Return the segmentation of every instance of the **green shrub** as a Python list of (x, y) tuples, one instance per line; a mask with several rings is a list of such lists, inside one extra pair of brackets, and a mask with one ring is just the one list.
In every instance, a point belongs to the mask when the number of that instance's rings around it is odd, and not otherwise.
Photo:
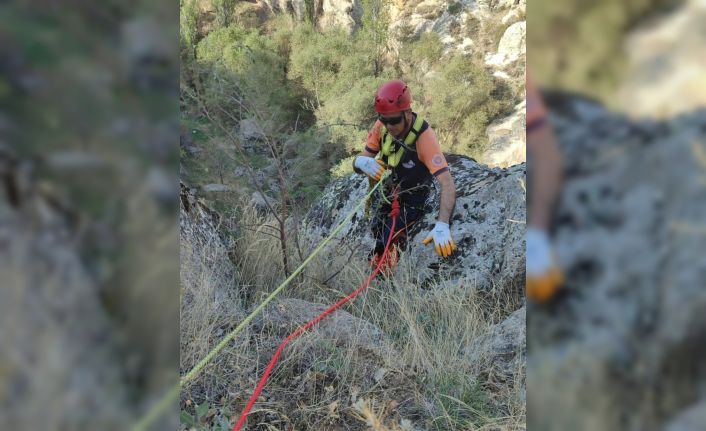
[(235, 6), (236, 2), (235, 0), (212, 0), (212, 4), (215, 14), (215, 23), (217, 28), (226, 27), (231, 24)]
[(353, 162), (356, 155), (343, 158), (330, 169), (330, 173), (331, 177), (335, 178), (339, 178), (346, 177), (354, 173), (353, 166)]
[(512, 108), (514, 101), (503, 98), (501, 94), (496, 94), (497, 86), (493, 77), (481, 66), (457, 54), (439, 68), (436, 75), (424, 82), (424, 95), (419, 108), (439, 133), (444, 147), (455, 152), (472, 156), (477, 154), (486, 143), (485, 129), (491, 121)]
[(454, 2), (450, 4), (449, 5), (447, 9), (447, 10), (450, 15), (455, 15), (462, 11), (463, 7), (463, 4), (459, 2)]
[(271, 40), (277, 52), (282, 58), (287, 60), (287, 66), (292, 51), (291, 50), (293, 34), (298, 25), (291, 15), (282, 13), (269, 20), (266, 25), (266, 29), (268, 36)]
[(359, 36), (366, 40), (373, 55), (374, 75), (378, 76), (383, 70), (384, 57), (387, 51), (388, 37), (390, 18), (390, 4), (389, 0), (361, 0), (361, 5), (363, 10), (362, 23), (362, 27)]
[[(322, 126), (327, 125), (332, 141), (336, 146), (341, 156), (362, 150), (365, 143), (368, 132), (374, 121), (375, 117), (373, 105), (375, 91), (387, 78), (366, 77), (356, 81), (348, 88), (340, 88), (340, 93), (337, 97), (333, 97), (317, 111), (318, 123)], [(342, 125), (336, 124), (345, 123)]]
[(198, 40), (198, 30), (199, 10), (197, 0), (180, 0), (180, 47), (182, 51), (188, 51), (193, 53), (194, 48)]
[(363, 145), (374, 116), (372, 104), (375, 91), (385, 81), (394, 77), (390, 71), (383, 71), (379, 77), (375, 77), (374, 44), (362, 33), (352, 38), (343, 31), (330, 31), (323, 34), (318, 33), (310, 26), (305, 25), (296, 30), (292, 37), (291, 46), (292, 51), (289, 77), (300, 82), (309, 93), (309, 105), (315, 113), (318, 127), (327, 129), (333, 146), (330, 150), (332, 155), (340, 157), (360, 149)]
[(407, 50), (409, 53), (410, 60), (414, 66), (424, 69), (428, 69), (439, 61), (443, 55), (444, 47), (439, 35), (434, 32), (422, 33), (419, 40), (411, 44)]
[(297, 106), (296, 99), (289, 93), (286, 81), (285, 68), (286, 60), (280, 57), (272, 40), (259, 34), (257, 30), (249, 29), (234, 25), (224, 28), (217, 29), (208, 34), (197, 46), (197, 62), (207, 67), (207, 72), (203, 75), (205, 95), (208, 101), (233, 112), (241, 112), (243, 108), (242, 103), (247, 103), (245, 107), (247, 111), (260, 113), (262, 117), (272, 119), (274, 123), (288, 123), (294, 120)]
[(310, 92), (313, 98), (313, 107), (318, 108), (322, 102), (330, 97), (336, 84), (338, 74), (341, 69), (341, 65), (349, 53), (355, 55), (351, 39), (344, 31), (330, 31), (324, 34), (318, 33), (310, 24), (304, 24), (297, 28), (292, 36), (291, 47), (290, 68), (288, 74), (290, 79), (299, 80), (305, 89)]

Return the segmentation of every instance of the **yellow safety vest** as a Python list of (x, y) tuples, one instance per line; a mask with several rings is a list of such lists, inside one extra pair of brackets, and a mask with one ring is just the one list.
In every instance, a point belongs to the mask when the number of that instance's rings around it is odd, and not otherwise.
[[(392, 168), (396, 167), (402, 158), (406, 146), (400, 145), (395, 152), (394, 139), (383, 125), (381, 128), (381, 150), (378, 154), (379, 157), (384, 156), (387, 158), (386, 164)], [(405, 139), (404, 144), (408, 147), (412, 148), (420, 134), (420, 131), (424, 123), (424, 119), (418, 115), (410, 131)]]

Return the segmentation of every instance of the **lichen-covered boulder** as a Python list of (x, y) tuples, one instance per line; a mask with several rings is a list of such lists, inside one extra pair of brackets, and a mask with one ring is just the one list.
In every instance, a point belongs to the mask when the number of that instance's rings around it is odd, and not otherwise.
[[(458, 246), (458, 250), (452, 258), (444, 260), (437, 256), (432, 246), (424, 246), (421, 242), (435, 223), (438, 214), (440, 186), (436, 183), (427, 201), (428, 213), (409, 230), (407, 254), (414, 261), (422, 282), (443, 273), (445, 279), (462, 279), (482, 290), (500, 288), (516, 295), (521, 294), (525, 276), (524, 243), (525, 218), (524, 163), (510, 168), (490, 168), (464, 156), (451, 155), (447, 157), (457, 190), (457, 201), (450, 225), (451, 234)], [(368, 191), (368, 180), (357, 174), (332, 182), (306, 217), (303, 231), (307, 232), (310, 240), (317, 243), (327, 236), (356, 206), (365, 196)], [(373, 248), (374, 242), (370, 227), (370, 220), (366, 218), (364, 209), (360, 208), (349, 222), (345, 224), (338, 236), (348, 242), (360, 245), (364, 253)]]

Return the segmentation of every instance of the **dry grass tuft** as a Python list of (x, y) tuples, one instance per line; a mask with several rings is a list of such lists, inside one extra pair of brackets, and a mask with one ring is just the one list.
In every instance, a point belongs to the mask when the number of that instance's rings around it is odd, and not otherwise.
[[(525, 411), (522, 393), (524, 379), (520, 369), (514, 386), (490, 392), (464, 353), (469, 345), (517, 307), (511, 296), (482, 294), (464, 280), (423, 286), (417, 275), (415, 258), (403, 253), (395, 278), (377, 278), (369, 289), (343, 308), (348, 313), (379, 328), (384, 337), (378, 346), (350, 343), (341, 343), (341, 339), (325, 337), (315, 330), (291, 343), (285, 350), (248, 422), (250, 429), (324, 429), (381, 430), (524, 429)], [(242, 318), (243, 312), (258, 303), (284, 279), (277, 238), (269, 234), (275, 224), (255, 211), (245, 209), (240, 216), (231, 257), (235, 263), (233, 273), (210, 267), (215, 247), (182, 241), (182, 288), (188, 300), (182, 310), (182, 370), (216, 344)], [(213, 405), (215, 413), (198, 425), (208, 429), (225, 415), (232, 421), (236, 419), (275, 349), (285, 335), (274, 328), (255, 331), (251, 328), (221, 354), (189, 388), (182, 392), (182, 406), (187, 413), (193, 414), (193, 407), (184, 405), (186, 400)], [(370, 271), (365, 258), (367, 250), (334, 240), (282, 294), (282, 298), (295, 298), (318, 304), (332, 304), (355, 289)], [(296, 244), (289, 232), (292, 267), (299, 265), (298, 246), (305, 259), (316, 244)], [(365, 324), (348, 329), (352, 335), (344, 338), (365, 340)]]

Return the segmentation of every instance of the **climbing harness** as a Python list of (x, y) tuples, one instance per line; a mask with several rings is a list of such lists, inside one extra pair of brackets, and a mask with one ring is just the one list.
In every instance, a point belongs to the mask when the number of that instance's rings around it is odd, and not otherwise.
[[(416, 143), (420, 135), (428, 129), (428, 124), (421, 116), (417, 115), (404, 140), (397, 138), (390, 134), (385, 126), (380, 127), (380, 150), (376, 156), (376, 160), (380, 161), (384, 164), (384, 168), (391, 170), (395, 182), (399, 184), (397, 177), (396, 167), (404, 160), (405, 151), (412, 153), (417, 153)], [(372, 194), (366, 203), (365, 217), (369, 220), (371, 215), (372, 198)], [(380, 192), (382, 198), (389, 206), (390, 202), (381, 187)], [(369, 178), (369, 189), (375, 185), (375, 181)], [(401, 164), (406, 167), (404, 163)]]

